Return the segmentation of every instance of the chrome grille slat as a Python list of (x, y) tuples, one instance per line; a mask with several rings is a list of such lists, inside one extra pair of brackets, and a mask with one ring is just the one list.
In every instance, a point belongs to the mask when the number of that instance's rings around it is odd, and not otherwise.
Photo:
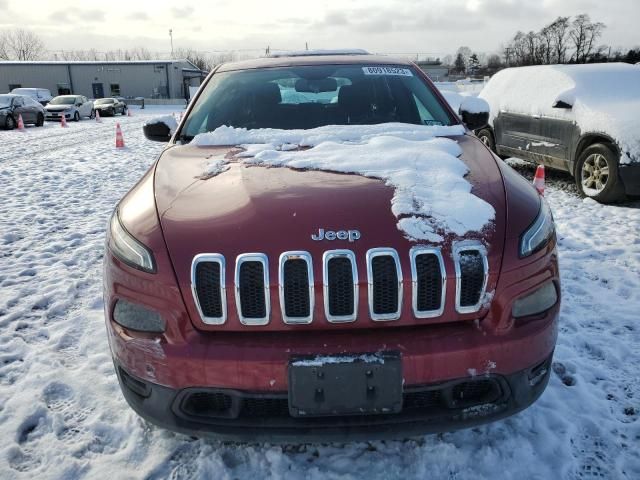
[[(442, 315), (444, 311), (446, 292), (446, 272), (443, 257), (440, 248), (416, 246), (410, 250), (410, 258), (412, 274), (412, 307), (415, 318), (434, 318)], [(434, 308), (425, 308), (433, 305)]]
[[(323, 255), (323, 286), (325, 317), (331, 323), (342, 323), (355, 321), (357, 317), (359, 288), (358, 281), (358, 273), (354, 253), (349, 250), (328, 250)], [(350, 262), (350, 279), (342, 264), (347, 261)], [(329, 272), (331, 266), (336, 266), (337, 273), (332, 274)], [(350, 304), (344, 308), (340, 308), (347, 299)], [(333, 278), (340, 273), (341, 278)], [(339, 300), (336, 296), (341, 296)], [(334, 260), (337, 261), (331, 265)]]
[(471, 241), (454, 244), (453, 253), (453, 257), (456, 275), (456, 296), (455, 303), (456, 311), (462, 314), (478, 312), (482, 307), (488, 279), (488, 262), (486, 248), (481, 243)]
[[(191, 288), (193, 297), (200, 316), (203, 322), (210, 325), (221, 325), (225, 323), (227, 318), (227, 308), (225, 274), (225, 260), (223, 255), (219, 254), (200, 254), (193, 258), (191, 269)], [(219, 270), (216, 279), (214, 270), (204, 273), (201, 266), (208, 264), (217, 265)], [(217, 316), (213, 313), (219, 313)], [(203, 281), (208, 282), (203, 284)]]
[(402, 272), (398, 255), (394, 249), (388, 248), (375, 248), (368, 251), (366, 255), (368, 286), (369, 314), (371, 319), (377, 321), (390, 321), (399, 319), (402, 307), (403, 285)]
[[(290, 251), (280, 254), (278, 271), (279, 301), (282, 319), (285, 324), (300, 325), (312, 323), (315, 303), (313, 264), (311, 253), (303, 251)], [(329, 323), (353, 322), (357, 319), (359, 295), (359, 279), (355, 254), (350, 250), (327, 250), (322, 256), (324, 314)], [(403, 291), (403, 276), (398, 253), (392, 248), (373, 248), (366, 253), (369, 317), (375, 321), (399, 320), (402, 311)], [(267, 325), (270, 321), (271, 308), (268, 257), (261, 253), (238, 254), (235, 266), (235, 301), (238, 318), (242, 324), (252, 326)], [(445, 308), (447, 274), (441, 249), (436, 247), (416, 246), (409, 251), (412, 283), (412, 310), (415, 318), (430, 318), (442, 316)], [(224, 325), (228, 316), (226, 289), (226, 266), (223, 254), (197, 254), (191, 264), (191, 289), (195, 305), (202, 322), (209, 325)], [(478, 241), (464, 241), (453, 244), (452, 255), (456, 277), (455, 309), (460, 314), (476, 313), (482, 309), (487, 286), (489, 269), (486, 248)]]
[[(240, 254), (236, 259), (235, 278), (235, 285), (236, 307), (240, 322), (245, 325), (265, 325), (269, 323), (270, 317), (270, 300), (268, 259), (266, 255), (259, 253)], [(258, 264), (262, 268), (257, 268)]]
[[(313, 314), (315, 303), (313, 269), (311, 256), (308, 252), (300, 251), (282, 252), (279, 261), (279, 294), (281, 313), (283, 322), (287, 324), (310, 324), (313, 320)], [(301, 261), (306, 267), (306, 273), (294, 271), (294, 268), (300, 269)], [(291, 267), (295, 261), (297, 267)]]

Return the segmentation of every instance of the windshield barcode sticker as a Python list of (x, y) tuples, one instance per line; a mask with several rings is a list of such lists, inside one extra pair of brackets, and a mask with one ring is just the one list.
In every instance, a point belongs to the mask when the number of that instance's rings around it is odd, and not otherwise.
[(411, 70), (406, 68), (391, 67), (381, 66), (372, 66), (370, 67), (363, 67), (363, 71), (365, 75), (376, 75), (399, 76), (413, 76)]

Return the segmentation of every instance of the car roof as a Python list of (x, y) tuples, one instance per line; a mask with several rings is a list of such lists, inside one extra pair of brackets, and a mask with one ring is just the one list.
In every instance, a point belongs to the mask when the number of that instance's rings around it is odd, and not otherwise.
[(338, 54), (334, 55), (316, 55), (318, 54), (307, 55), (279, 56), (271, 57), (266, 57), (223, 64), (215, 71), (219, 72), (250, 69), (255, 69), (298, 66), (325, 65), (393, 65), (411, 66), (413, 63), (409, 60), (405, 58), (380, 55), (361, 54), (349, 55)]

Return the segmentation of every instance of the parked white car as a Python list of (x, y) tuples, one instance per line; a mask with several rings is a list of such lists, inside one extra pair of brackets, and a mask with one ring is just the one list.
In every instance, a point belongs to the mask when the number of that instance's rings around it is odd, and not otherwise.
[(47, 120), (59, 120), (64, 115), (67, 120), (79, 121), (81, 117), (94, 118), (95, 112), (93, 102), (89, 100), (84, 96), (78, 95), (62, 95), (52, 99), (45, 108)]
[(33, 99), (42, 105), (45, 106), (51, 101), (53, 97), (48, 89), (40, 88), (14, 88), (10, 93), (17, 95), (27, 96)]

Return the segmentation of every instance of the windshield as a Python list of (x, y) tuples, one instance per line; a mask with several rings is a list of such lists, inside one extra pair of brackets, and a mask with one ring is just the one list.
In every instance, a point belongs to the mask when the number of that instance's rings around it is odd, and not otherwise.
[(11, 97), (6, 95), (0, 95), (0, 107), (7, 107), (11, 105)]
[(112, 104), (114, 103), (114, 99), (99, 99), (95, 101), (94, 104), (98, 105), (105, 104)]
[(449, 115), (432, 90), (412, 68), (380, 65), (373, 66), (355, 65), (319, 65), (225, 72), (214, 75), (208, 83), (189, 116), (182, 132), (183, 138), (189, 139), (197, 134), (214, 130), (223, 125), (241, 128), (309, 129), (332, 124), (341, 125), (354, 124), (359, 125), (395, 122), (424, 125), (450, 125), (455, 122)]
[(76, 99), (75, 97), (56, 97), (49, 102), (50, 105), (72, 105), (75, 103)]

